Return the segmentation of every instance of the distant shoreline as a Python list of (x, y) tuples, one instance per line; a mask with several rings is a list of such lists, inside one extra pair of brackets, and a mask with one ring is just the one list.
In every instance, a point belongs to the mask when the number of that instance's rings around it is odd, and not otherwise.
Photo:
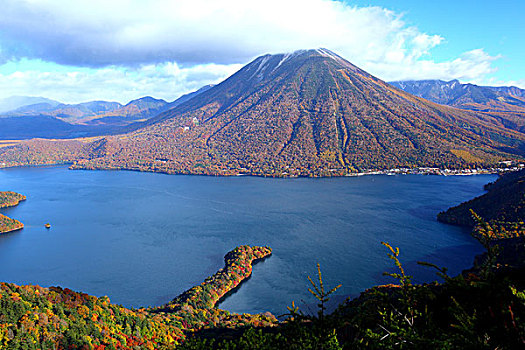
[(341, 175), (318, 176), (316, 175), (287, 175), (240, 173), (233, 174), (219, 173), (215, 174), (193, 173), (179, 172), (159, 171), (140, 169), (116, 168), (86, 168), (80, 167), (74, 168), (72, 163), (61, 163), (57, 164), (23, 165), (5, 166), (0, 166), (0, 170), (22, 168), (37, 168), (66, 167), (70, 170), (103, 171), (124, 171), (170, 175), (202, 176), (213, 177), (238, 177), (245, 176), (267, 178), (282, 178), (286, 179), (293, 178), (330, 178), (353, 177), (380, 175), (424, 175), (447, 176), (495, 175), (499, 175), (505, 173), (518, 171), (525, 168), (522, 166), (516, 166), (501, 168), (487, 168), (465, 169), (446, 169), (426, 167), (412, 168), (399, 168), (379, 170), (369, 170), (361, 172), (349, 173)]

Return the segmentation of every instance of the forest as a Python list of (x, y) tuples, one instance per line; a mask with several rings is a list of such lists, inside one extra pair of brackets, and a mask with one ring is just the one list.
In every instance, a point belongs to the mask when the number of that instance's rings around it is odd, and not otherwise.
[(475, 226), (477, 222), (470, 214), (470, 210), (472, 210), (489, 222), (500, 225), (504, 227), (522, 227), (525, 216), (525, 170), (508, 173), (491, 183), (484, 186), (487, 193), (438, 214), (438, 220), (447, 223), (471, 227)]

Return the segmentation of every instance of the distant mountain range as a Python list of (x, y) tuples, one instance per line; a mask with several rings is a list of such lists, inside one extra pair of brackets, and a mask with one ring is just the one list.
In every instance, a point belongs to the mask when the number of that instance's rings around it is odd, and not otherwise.
[(446, 81), (438, 80), (420, 80), (418, 81), (404, 81), (390, 82), (390, 84), (409, 93), (437, 103), (488, 114), (500, 119), (501, 123), (508, 127), (522, 131), (525, 131), (525, 90), (515, 87), (502, 87), (480, 86), (472, 84), (462, 84), (457, 80)]
[(424, 167), (459, 168), (491, 164), (504, 159), (519, 159), (524, 152), (525, 135), (501, 122), (501, 118), (487, 113), (464, 110), (437, 104), (413, 95), (392, 86), (360, 69), (329, 50), (319, 49), (285, 54), (261, 56), (221, 83), (176, 106), (142, 122), (129, 125), (125, 134), (86, 140), (54, 142), (28, 141), (0, 149), (0, 163), (11, 165), (74, 162), (74, 168), (103, 169), (127, 169), (173, 173), (210, 174), (232, 174), (320, 176), (340, 175), (363, 170), (402, 167)]
[(0, 100), (0, 139), (26, 139), (38, 137), (43, 138), (69, 138), (104, 135), (119, 132), (124, 132), (129, 125), (149, 119), (194, 97), (210, 88), (210, 85), (185, 95), (170, 103), (149, 96), (134, 100), (124, 105), (117, 102), (93, 101), (77, 104), (64, 104), (60, 102), (39, 97), (31, 97), (17, 96)]
[(26, 106), (30, 105), (43, 104), (47, 104), (51, 106), (55, 106), (59, 104), (59, 102), (45, 98), (41, 97), (17, 96), (11, 96), (11, 97), (0, 99), (0, 113), (8, 112)]
[[(515, 87), (502, 87), (480, 86), (472, 84), (463, 84), (456, 80), (447, 81), (437, 80), (415, 80), (410, 81), (400, 81), (390, 82), (390, 84), (407, 92), (437, 103), (469, 109), (476, 110), (489, 110), (494, 109), (499, 110), (503, 106), (507, 106), (508, 109), (514, 109), (510, 106), (513, 106), (525, 108), (525, 90)], [(499, 101), (502, 105), (494, 106), (492, 104)], [(486, 106), (485, 108), (480, 106)]]

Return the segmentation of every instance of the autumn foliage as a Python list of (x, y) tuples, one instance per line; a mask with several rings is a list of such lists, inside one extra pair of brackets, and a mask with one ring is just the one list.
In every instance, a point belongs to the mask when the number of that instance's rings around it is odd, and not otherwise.
[(225, 259), (225, 266), (212, 276), (208, 277), (204, 282), (184, 292), (166, 305), (150, 309), (152, 313), (168, 314), (172, 317), (182, 322), (188, 328), (197, 329), (217, 327), (236, 328), (248, 325), (257, 326), (272, 326), (277, 323), (277, 319), (269, 313), (252, 315), (248, 314), (231, 314), (227, 311), (219, 309), (215, 307), (220, 300), (237, 287), (252, 274), (252, 262), (268, 257), (271, 253), (271, 247), (264, 247), (243, 245), (238, 247), (226, 254)]
[(0, 348), (49, 349), (171, 349), (183, 342), (187, 334), (203, 328), (218, 326), (236, 328), (249, 325), (258, 327), (275, 325), (278, 321), (270, 314), (259, 315), (233, 314), (215, 308), (216, 303), (251, 274), (253, 261), (267, 257), (272, 253), (270, 247), (261, 247), (239, 246), (225, 256), (225, 267), (199, 285), (183, 293), (167, 305), (155, 308), (130, 309), (111, 303), (108, 297), (97, 297), (57, 287), (44, 288), (39, 286), (19, 286), (8, 283), (0, 283)]
[(285, 176), (341, 176), (359, 171), (427, 167), (455, 169), (492, 165), (504, 159), (520, 159), (520, 147), (525, 141), (524, 133), (505, 127), (497, 117), (435, 104), (402, 91), (374, 77), (334, 54), (312, 50), (289, 57), (270, 55), (259, 57), (222, 83), (120, 135), (64, 141), (32, 140), (0, 148), (0, 166), (71, 163), (74, 169), (121, 169), (179, 174)]
[(19, 286), (7, 283), (1, 283), (0, 296), (0, 348), (20, 348), (35, 349), (40, 348), (53, 349), (131, 349), (135, 347), (148, 349), (171, 348), (183, 337), (181, 324), (161, 315), (152, 315), (144, 310), (131, 310), (111, 303), (107, 297), (100, 298), (58, 287), (44, 288), (37, 286)]

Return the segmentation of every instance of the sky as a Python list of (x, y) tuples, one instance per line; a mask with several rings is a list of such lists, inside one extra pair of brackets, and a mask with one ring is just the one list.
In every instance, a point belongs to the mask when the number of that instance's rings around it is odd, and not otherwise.
[(269, 53), (283, 53), (301, 49), (328, 48), (370, 73), (386, 81), (427, 79), (458, 80), (479, 85), (512, 85), (525, 88), (525, 27), (522, 23), (525, 4), (523, 0), (443, 0), (437, 1), (395, 0), (165, 0), (2, 0), (0, 15), (0, 99), (16, 95), (48, 97), (68, 104), (96, 100), (127, 102), (138, 97), (151, 96), (171, 101), (206, 84), (218, 83), (258, 56)]

